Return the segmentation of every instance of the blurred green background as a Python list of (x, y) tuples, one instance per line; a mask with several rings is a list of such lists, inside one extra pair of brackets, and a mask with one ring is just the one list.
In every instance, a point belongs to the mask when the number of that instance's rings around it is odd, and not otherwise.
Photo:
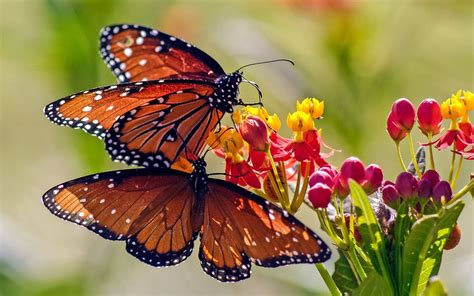
[[(179, 266), (165, 269), (156, 269), (141, 263), (125, 252), (123, 243), (109, 242), (86, 230), (52, 216), (41, 204), (40, 197), (49, 187), (86, 174), (124, 166), (111, 163), (100, 141), (79, 131), (54, 126), (41, 115), (43, 106), (54, 100), (81, 90), (115, 83), (115, 79), (100, 59), (98, 51), (98, 34), (101, 27), (114, 23), (133, 23), (150, 26), (186, 39), (211, 55), (229, 72), (247, 63), (283, 57), (296, 61), (295, 68), (283, 63), (247, 68), (244, 74), (250, 79), (257, 81), (263, 90), (265, 106), (284, 120), (298, 98), (313, 96), (326, 100), (325, 118), (318, 122), (326, 142), (344, 151), (331, 159), (336, 166), (347, 156), (355, 154), (367, 163), (374, 162), (381, 165), (387, 178), (394, 178), (399, 169), (393, 144), (385, 133), (385, 118), (394, 99), (406, 96), (417, 103), (427, 96), (442, 100), (460, 88), (473, 90), (473, 29), (474, 9), (472, 1), (342, 0), (143, 1), (105, 0), (65, 1), (1, 0), (1, 112), (0, 295), (7, 295), (272, 295), (328, 295), (314, 266), (300, 265), (271, 269), (254, 267), (251, 279), (235, 284), (221, 284), (202, 272), (196, 254)], [(473, 295), (473, 207), (470, 199), (459, 221), (463, 234), (460, 246), (445, 254), (440, 274), (452, 295)], [(314, 229), (318, 229), (315, 216), (303, 209), (297, 216)], [(242, 97), (249, 102), (256, 98), (255, 90), (243, 84)], [(448, 155), (437, 153), (439, 166), (446, 176), (448, 168)], [(465, 184), (473, 164), (466, 163), (458, 186)], [(214, 159), (208, 171), (223, 171), (222, 164)], [(332, 269), (333, 261), (326, 265)]]

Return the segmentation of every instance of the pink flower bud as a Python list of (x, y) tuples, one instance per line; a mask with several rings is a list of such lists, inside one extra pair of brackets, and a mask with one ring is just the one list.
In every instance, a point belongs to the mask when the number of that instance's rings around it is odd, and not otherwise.
[(434, 201), (437, 202), (441, 202), (443, 196), (446, 202), (448, 202), (452, 197), (452, 190), (450, 185), (449, 182), (445, 181), (441, 181), (433, 188), (433, 192), (432, 196)]
[(267, 128), (266, 124), (263, 120), (258, 117), (254, 116), (248, 116), (245, 120), (240, 123), (239, 127), (239, 131), (243, 139), (248, 142), (252, 149), (259, 151), (266, 151), (269, 146), (269, 140)]
[(415, 177), (410, 173), (406, 172), (402, 172), (397, 178), (395, 184), (395, 186), (398, 191), (403, 199), (407, 199), (409, 198), (416, 197), (418, 193), (418, 188), (417, 183), (418, 183)]
[(326, 172), (324, 171), (319, 170), (312, 174), (309, 180), (309, 185), (310, 187), (314, 186), (318, 183), (321, 183), (326, 185), (331, 188), (334, 186), (333, 178)]
[(425, 179), (422, 179), (418, 184), (418, 197), (421, 198), (428, 198), (431, 196), (433, 187), (432, 186), (430, 181)]
[(385, 203), (389, 205), (395, 203), (398, 199), (399, 201), (400, 196), (399, 192), (397, 190), (394, 185), (389, 184), (389, 185), (384, 186), (382, 189), (382, 197)]
[(327, 207), (330, 202), (332, 193), (332, 189), (326, 185), (321, 183), (317, 183), (316, 185), (311, 187), (308, 192), (308, 198), (314, 208), (327, 208)]
[(363, 187), (367, 194), (371, 194), (375, 192), (381, 185), (383, 180), (383, 173), (381, 169), (378, 165), (374, 164), (370, 164), (365, 170), (365, 180), (363, 184)]
[(419, 104), (417, 111), (417, 117), (419, 128), (423, 134), (428, 135), (428, 133), (435, 135), (439, 133), (441, 127), (442, 117), (440, 107), (437, 101), (433, 99), (425, 99)]
[(340, 180), (344, 186), (345, 187), (349, 186), (348, 185), (348, 179), (352, 179), (361, 185), (365, 178), (365, 170), (364, 165), (358, 158), (354, 157), (350, 157), (345, 160), (341, 166), (340, 171)]
[(399, 126), (401, 128), (406, 131), (410, 131), (413, 127), (415, 119), (415, 109), (413, 105), (409, 100), (405, 98), (401, 98), (394, 102), (392, 106), (392, 112), (394, 113), (397, 120), (396, 122)]
[(407, 132), (401, 129), (397, 123), (397, 119), (395, 114), (392, 112), (390, 112), (387, 119), (387, 124), (386, 129), (389, 135), (392, 139), (394, 142), (398, 143), (402, 140), (407, 136)]
[(434, 188), (440, 181), (441, 180), (439, 174), (434, 170), (428, 170), (422, 175), (421, 180), (426, 180), (430, 182), (431, 188)]
[(320, 168), (319, 171), (322, 171), (328, 173), (333, 179), (337, 176), (338, 172), (334, 167), (328, 166), (324, 166)]
[(340, 174), (336, 176), (334, 180), (334, 191), (339, 198), (344, 198), (349, 195), (349, 189), (347, 185), (342, 183)]

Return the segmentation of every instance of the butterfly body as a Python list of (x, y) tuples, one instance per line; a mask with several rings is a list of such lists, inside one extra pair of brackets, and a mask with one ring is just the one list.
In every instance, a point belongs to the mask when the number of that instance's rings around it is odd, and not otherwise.
[(206, 273), (220, 281), (238, 281), (250, 277), (251, 263), (265, 267), (275, 267), (289, 264), (322, 262), (330, 258), (330, 250), (317, 235), (290, 214), (260, 197), (234, 184), (218, 179), (210, 178), (206, 173), (204, 160), (198, 159), (194, 164), (194, 171), (190, 174), (170, 169), (137, 169), (109, 172), (88, 176), (67, 182), (50, 189), (43, 197), (43, 203), (54, 215), (83, 226), (109, 240), (125, 240), (127, 252), (145, 263), (158, 267), (172, 266), (184, 261), (193, 251), (195, 238), (200, 237), (199, 256), (202, 268)]

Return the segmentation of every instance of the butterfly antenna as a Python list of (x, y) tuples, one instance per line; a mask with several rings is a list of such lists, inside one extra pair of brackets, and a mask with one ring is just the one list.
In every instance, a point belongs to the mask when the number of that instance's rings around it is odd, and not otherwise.
[(291, 65), (295, 65), (295, 64), (292, 60), (288, 59), (277, 59), (273, 60), (270, 60), (261, 62), (251, 63), (243, 66), (236, 70), (237, 71), (239, 71), (243, 69), (244, 68), (251, 66), (265, 64), (277, 62), (287, 62), (293, 64)]

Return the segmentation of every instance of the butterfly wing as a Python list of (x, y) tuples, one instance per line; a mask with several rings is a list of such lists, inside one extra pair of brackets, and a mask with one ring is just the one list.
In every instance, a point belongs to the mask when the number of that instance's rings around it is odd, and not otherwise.
[(157, 80), (165, 78), (197, 78), (205, 80), (213, 80), (225, 73), (219, 64), (207, 54), (190, 44), (173, 36), (168, 35), (162, 32), (141, 26), (124, 24), (107, 26), (102, 29), (100, 39), (100, 52), (102, 57), (108, 66), (113, 72), (120, 82), (125, 82), (147, 80)]
[(56, 216), (83, 226), (107, 239), (114, 240), (126, 240), (126, 248), (129, 253), (146, 263), (157, 267), (175, 265), (186, 259), (192, 252), (194, 240), (198, 234), (200, 222), (196, 222), (193, 209), (196, 205), (195, 195), (188, 183), (189, 175), (173, 170), (157, 170), (135, 169), (109, 172), (88, 176), (67, 182), (51, 189), (45, 193), (42, 199), (45, 206)]
[(251, 263), (265, 267), (275, 267), (289, 264), (322, 262), (328, 259), (331, 254), (329, 247), (312, 231), (294, 217), (281, 209), (258, 196), (240, 187), (222, 180), (209, 179), (209, 190), (205, 202), (203, 227), (201, 233), (201, 243), (199, 256), (203, 270), (220, 281), (231, 282), (240, 281), (250, 276)]
[[(104, 139), (107, 130), (111, 128), (115, 121), (122, 115), (135, 108), (155, 99), (161, 98), (173, 93), (177, 93), (184, 89), (192, 89), (199, 88), (202, 94), (213, 93), (215, 88), (215, 84), (198, 81), (170, 80), (157, 80), (159, 81), (139, 82), (116, 85), (89, 90), (72, 95), (53, 102), (45, 107), (44, 112), (48, 119), (54, 123), (74, 128), (80, 128), (86, 132)], [(181, 96), (181, 103), (188, 98)]]
[(119, 118), (106, 135), (106, 148), (113, 159), (123, 161), (128, 164), (141, 165), (147, 167), (168, 167), (177, 161), (180, 156), (187, 158), (191, 155), (199, 155), (204, 145), (209, 132), (214, 129), (224, 114), (217, 109), (210, 106), (207, 99), (213, 91), (210, 87), (196, 86), (164, 96), (131, 110)]

